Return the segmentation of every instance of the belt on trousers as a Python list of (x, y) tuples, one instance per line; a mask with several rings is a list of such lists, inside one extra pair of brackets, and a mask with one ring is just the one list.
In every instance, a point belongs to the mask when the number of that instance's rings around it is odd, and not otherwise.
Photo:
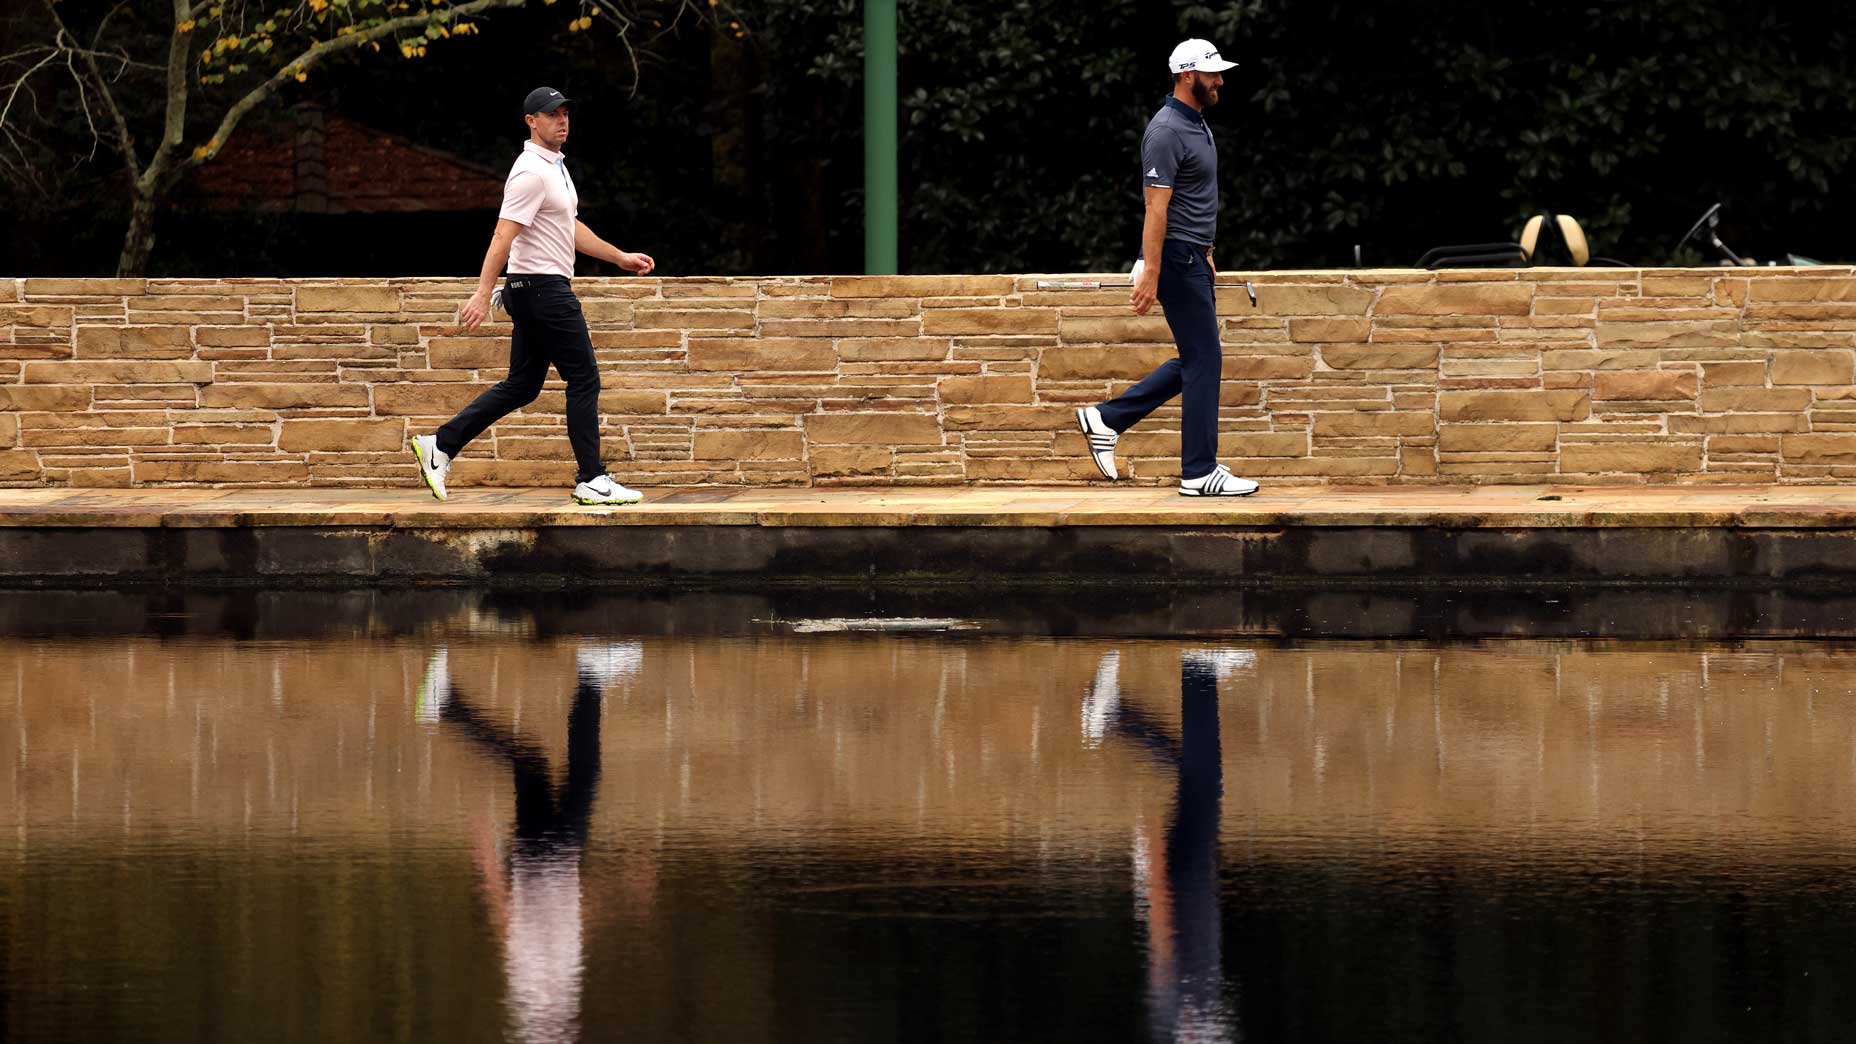
[[(1209, 259), (1213, 248), (1174, 239), (1164, 241), (1169, 244), (1175, 243), (1185, 246), (1196, 256), (1203, 256)], [(1257, 307), (1258, 297), (1255, 286), (1252, 281), (1247, 280), (1240, 284), (1246, 292), (1252, 308)]]
[(504, 285), (506, 289), (523, 289), (539, 285), (544, 282), (555, 281), (568, 282), (567, 277), (555, 275), (538, 275), (534, 276), (528, 276), (507, 278)]

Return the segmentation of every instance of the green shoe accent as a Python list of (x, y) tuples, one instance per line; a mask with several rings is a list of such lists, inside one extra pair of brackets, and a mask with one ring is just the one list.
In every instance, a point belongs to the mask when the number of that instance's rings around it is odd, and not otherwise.
[(627, 498), (604, 500), (592, 500), (584, 499), (577, 495), (574, 496), (575, 503), (585, 506), (610, 506), (640, 503), (645, 498), (639, 493)]
[(445, 493), (441, 492), (433, 480), (420, 444), (415, 437), (410, 444), (419, 466), (421, 476), (436, 499), (442, 502), (447, 499)]

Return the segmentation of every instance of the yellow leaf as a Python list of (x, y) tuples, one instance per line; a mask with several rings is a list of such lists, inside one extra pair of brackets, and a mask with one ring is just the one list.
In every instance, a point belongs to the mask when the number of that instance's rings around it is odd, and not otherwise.
[(190, 19), (181, 22), (176, 25), (176, 31), (183, 33), (191, 32), (196, 24), (195, 20)]
[(306, 81), (307, 77), (306, 72), (300, 71), (296, 71), (293, 75), (295, 80), (300, 83)]

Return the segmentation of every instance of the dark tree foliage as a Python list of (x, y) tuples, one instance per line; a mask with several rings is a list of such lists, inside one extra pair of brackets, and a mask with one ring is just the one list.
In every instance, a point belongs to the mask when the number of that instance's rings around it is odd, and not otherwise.
[[(1220, 263), (1257, 268), (1351, 264), (1355, 243), (1368, 264), (1407, 265), (1432, 244), (1511, 238), (1527, 216), (1544, 209), (1580, 217), (1600, 252), (1642, 264), (1678, 261), (1675, 241), (1707, 204), (1722, 199), (1740, 246), (1764, 258), (1786, 250), (1836, 258), (1856, 257), (1856, 204), (1838, 190), (1856, 152), (1856, 69), (1850, 62), (1852, 8), (1846, 5), (1753, 6), (1704, 0), (1630, 0), (1590, 5), (1538, 0), (1503, 3), (1328, 4), (1259, 0), (1220, 5), (1099, 2), (1052, 13), (1041, 4), (993, 5), (984, 19), (961, 18), (976, 5), (921, 0), (903, 5), (907, 118), (903, 239), (911, 271), (1018, 270), (1126, 265), (1139, 235), (1135, 150), (1140, 130), (1165, 88), (1164, 56), (1180, 35), (1205, 35), (1239, 63), (1211, 117), (1219, 142), (1222, 197)], [(844, 31), (814, 65), (847, 73), (856, 35)]]
[(1856, 150), (1856, 74), (1847, 55), (1851, 24), (1847, 5), (1752, 6), (1696, 0), (1630, 0), (1589, 5), (1522, 0), (1505, 4), (1315, 5), (1273, 2), (1207, 17), (1207, 29), (1249, 34), (1268, 68), (1249, 88), (1247, 141), (1232, 144), (1235, 169), (1226, 184), (1231, 256), (1264, 265), (1340, 262), (1347, 243), (1365, 242), (1368, 257), (1406, 263), (1425, 246), (1452, 239), (1506, 239), (1527, 216), (1545, 209), (1579, 216), (1601, 252), (1644, 264), (1677, 260), (1675, 241), (1707, 204), (1726, 200), (1731, 229), (1760, 257), (1784, 251), (1855, 257), (1856, 210), (1836, 189)]
[[(1703, 260), (1674, 242), (1709, 203), (1726, 202), (1724, 236), (1762, 260), (1792, 251), (1832, 260), (1856, 260), (1856, 202), (1841, 191), (1856, 148), (1856, 67), (1849, 56), (1855, 9), (1843, 4), (1756, 5), (1722, 0), (1347, 4), (1246, 0), (1220, 4), (1117, 0), (1058, 5), (1017, 0), (900, 0), (904, 271), (967, 272), (1126, 268), (1139, 235), (1138, 137), (1169, 86), (1164, 57), (1184, 35), (1206, 36), (1238, 63), (1211, 118), (1219, 146), (1223, 199), (1218, 258), (1228, 269), (1351, 265), (1356, 243), (1367, 265), (1407, 265), (1434, 244), (1512, 238), (1527, 216), (1545, 209), (1579, 217), (1599, 253), (1644, 265)], [(543, 10), (499, 14), (493, 33), (453, 42), (424, 62), (339, 66), (306, 93), (362, 120), (500, 167), (522, 136), (513, 106), (530, 85), (550, 82), (582, 100), (569, 150), (591, 225), (658, 257), (665, 274), (859, 271), (861, 264), (861, 0), (739, 0), (731, 17), (680, 28), (657, 43), (633, 95), (630, 70), (596, 33), (564, 41)], [(270, 217), (257, 234), (222, 235), (204, 218), (165, 233), (152, 272), (331, 271), (290, 218)], [(488, 218), (439, 255), (408, 234), (369, 253), (369, 263), (407, 272), (474, 272)], [(83, 253), (81, 232), (13, 251), (13, 263), (60, 270), (108, 268)], [(76, 222), (108, 222), (110, 202), (91, 195)]]

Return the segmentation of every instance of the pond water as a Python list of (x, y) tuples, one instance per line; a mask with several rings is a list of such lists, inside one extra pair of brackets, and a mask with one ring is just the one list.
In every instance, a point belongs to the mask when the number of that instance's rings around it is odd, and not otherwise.
[(319, 595), (277, 593), (260, 614), (99, 594), (41, 616), (19, 595), (0, 643), (0, 1026), (7, 1040), (1473, 1041), (1843, 1039), (1855, 1015), (1856, 657), (1840, 641), (1347, 640), (1010, 633), (960, 617), (833, 614), (706, 629), (698, 621), (751, 618), (686, 599), (677, 626), (633, 627), (639, 604), (582, 595), (572, 618), (441, 598), (431, 614), (330, 613)]

